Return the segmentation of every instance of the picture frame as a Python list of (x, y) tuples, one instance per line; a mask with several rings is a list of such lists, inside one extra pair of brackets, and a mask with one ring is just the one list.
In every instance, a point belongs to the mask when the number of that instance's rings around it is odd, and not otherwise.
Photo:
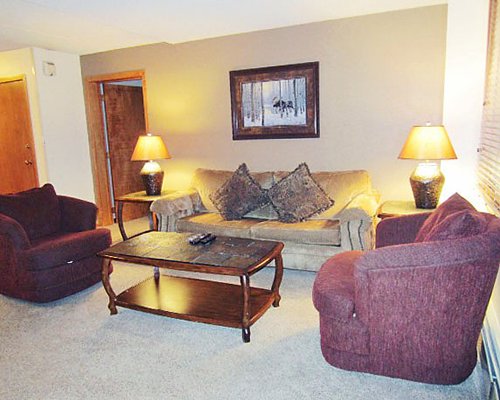
[(319, 138), (319, 62), (304, 63), (230, 71), (230, 81), (232, 128), (233, 140), (272, 139)]

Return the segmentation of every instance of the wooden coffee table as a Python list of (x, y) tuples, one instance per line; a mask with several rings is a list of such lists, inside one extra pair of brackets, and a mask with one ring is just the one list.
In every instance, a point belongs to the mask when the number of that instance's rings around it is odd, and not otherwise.
[[(241, 328), (244, 342), (250, 342), (250, 328), (265, 312), (272, 305), (278, 308), (280, 300), (279, 288), (283, 274), (283, 266), (281, 252), (284, 246), (281, 242), (267, 241), (227, 237), (219, 237), (208, 245), (192, 245), (187, 242), (190, 233), (159, 232), (154, 231), (145, 233), (113, 246), (99, 253), (103, 258), (102, 281), (109, 298), (108, 307), (112, 315), (117, 313), (117, 306), (175, 318), (230, 327)], [(112, 260), (116, 260), (154, 267), (154, 273), (152, 277), (116, 295), (111, 286), (109, 278), (110, 264)], [(223, 275), (238, 276), (240, 280), (240, 285), (216, 281), (164, 275), (159, 273), (159, 268)], [(261, 270), (274, 260), (276, 265), (274, 278), (271, 289), (250, 287), (250, 276)]]

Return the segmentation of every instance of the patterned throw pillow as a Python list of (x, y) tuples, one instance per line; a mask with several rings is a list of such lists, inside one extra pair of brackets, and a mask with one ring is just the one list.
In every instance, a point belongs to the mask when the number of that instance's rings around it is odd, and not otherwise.
[(251, 177), (248, 169), (245, 163), (242, 163), (229, 179), (217, 190), (210, 195), (211, 200), (224, 219), (229, 220), (236, 220), (241, 219), (247, 213), (263, 206), (269, 202), (266, 191)]
[(278, 215), (279, 221), (291, 223), (303, 221), (313, 215), (324, 211), (334, 205), (334, 200), (330, 199), (324, 191), (311, 176), (309, 169), (306, 163), (301, 163), (295, 170), (271, 187), (268, 191), (269, 198)]

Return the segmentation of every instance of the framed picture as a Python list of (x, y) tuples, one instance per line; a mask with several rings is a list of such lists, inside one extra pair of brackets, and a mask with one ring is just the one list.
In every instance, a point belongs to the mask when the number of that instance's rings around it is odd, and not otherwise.
[(232, 118), (233, 140), (300, 138), (319, 138), (319, 62), (305, 63), (234, 71), (230, 71), (230, 83)]

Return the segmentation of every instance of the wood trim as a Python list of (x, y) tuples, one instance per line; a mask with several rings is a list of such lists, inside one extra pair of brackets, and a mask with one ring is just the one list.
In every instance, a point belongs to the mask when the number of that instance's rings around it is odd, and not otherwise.
[(95, 195), (95, 199), (98, 209), (97, 223), (100, 225), (109, 225), (113, 223), (112, 212), (112, 207), (110, 195), (110, 190), (107, 176), (106, 153), (102, 110), (100, 106), (99, 86), (99, 82), (86, 82), (85, 89), (85, 98), (90, 150), (94, 187)]
[(0, 77), (0, 83), (12, 82), (17, 81), (24, 81), (26, 85), (26, 77), (23, 73), (22, 75), (18, 75), (7, 77)]
[(142, 80), (144, 115), (146, 130), (149, 130), (149, 126), (147, 110), (147, 103), (145, 71), (141, 70), (115, 73), (104, 74), (86, 77), (84, 86), (85, 90), (85, 97), (87, 121), (93, 176), (95, 196), (96, 203), (99, 210), (97, 221), (98, 225), (111, 225), (113, 221), (112, 211), (113, 205), (111, 201), (106, 156), (103, 117), (100, 101), (99, 84), (113, 81)]

